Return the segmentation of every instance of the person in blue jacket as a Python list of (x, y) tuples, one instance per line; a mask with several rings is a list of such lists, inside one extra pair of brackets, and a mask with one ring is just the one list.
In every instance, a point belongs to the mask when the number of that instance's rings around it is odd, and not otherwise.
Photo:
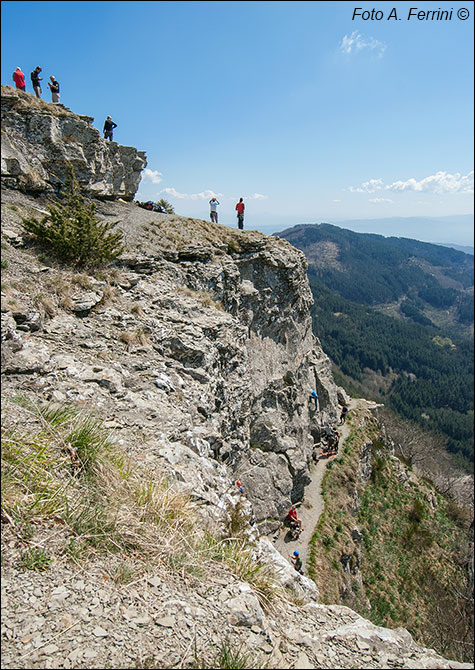
[(313, 389), (310, 395), (310, 400), (313, 400), (315, 403), (315, 407), (317, 411), (318, 409), (318, 395), (316, 391), (314, 390)]

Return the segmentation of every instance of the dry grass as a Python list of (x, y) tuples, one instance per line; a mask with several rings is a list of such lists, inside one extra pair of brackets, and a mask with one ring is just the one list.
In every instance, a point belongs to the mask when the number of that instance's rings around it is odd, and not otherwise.
[(128, 350), (134, 347), (146, 347), (151, 345), (151, 341), (149, 335), (142, 330), (138, 329), (134, 331), (126, 331), (120, 334), (119, 341), (123, 342), (126, 346)]
[(135, 304), (131, 307), (130, 312), (138, 317), (143, 316), (144, 313), (142, 308), (139, 304)]
[[(6, 401), (10, 410), (2, 430), (2, 515), (17, 543), (19, 559), (25, 569), (46, 569), (52, 559), (71, 561), (84, 568), (94, 554), (110, 554), (110, 578), (118, 583), (132, 582), (148, 571), (169, 576), (175, 574), (187, 579), (206, 579), (220, 572), (234, 575), (250, 584), (263, 607), (270, 610), (287, 597), (275, 579), (271, 569), (256, 558), (253, 548), (242, 538), (224, 537), (219, 529), (205, 529), (199, 521), (197, 504), (179, 490), (165, 474), (144, 475), (111, 440), (100, 420), (69, 405), (37, 405), (23, 398)], [(56, 543), (50, 541), (52, 528), (56, 530)]]
[(200, 302), (203, 306), (208, 307), (212, 307), (221, 311), (224, 311), (224, 308), (221, 302), (216, 301), (212, 298), (210, 294), (204, 291), (196, 291), (192, 289), (186, 287), (184, 288), (179, 288), (178, 292), (184, 295), (191, 297), (196, 300)]
[(34, 109), (40, 111), (48, 111), (52, 116), (60, 117), (71, 116), (78, 120), (81, 120), (79, 116), (57, 105), (38, 98), (33, 94), (17, 90), (10, 86), (2, 86), (1, 89), (2, 96), (7, 96), (14, 99), (13, 109), (18, 112), (29, 111)]

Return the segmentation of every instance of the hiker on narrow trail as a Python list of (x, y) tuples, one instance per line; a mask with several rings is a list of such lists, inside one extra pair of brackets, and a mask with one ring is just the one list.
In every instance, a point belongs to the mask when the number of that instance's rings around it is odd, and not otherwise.
[[(288, 559), (289, 555), (289, 541), (295, 546), (303, 565), (306, 564), (309, 543), (320, 516), (324, 508), (324, 503), (321, 491), (321, 484), (327, 466), (330, 461), (338, 457), (338, 455), (328, 455), (328, 458), (318, 459), (314, 466), (312, 466), (311, 481), (305, 489), (305, 494), (299, 509), (302, 530), (297, 540), (290, 540), (287, 526), (281, 529), (274, 543), (275, 546), (282, 555)], [(343, 447), (345, 439), (349, 436), (351, 428), (349, 424), (343, 423), (340, 430), (339, 437), (339, 442)], [(361, 399), (352, 399), (350, 405), (350, 409), (355, 409), (360, 406), (365, 406), (367, 402)]]

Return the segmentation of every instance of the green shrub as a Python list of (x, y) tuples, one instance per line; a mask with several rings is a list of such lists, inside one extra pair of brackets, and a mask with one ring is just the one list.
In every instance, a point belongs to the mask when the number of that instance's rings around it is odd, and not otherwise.
[(124, 250), (122, 232), (110, 232), (119, 222), (101, 222), (95, 215), (95, 204), (85, 199), (81, 194), (72, 166), (69, 166), (66, 187), (65, 204), (58, 203), (49, 207), (49, 213), (40, 221), (34, 218), (22, 218), (24, 229), (35, 237), (37, 242), (51, 251), (60, 261), (78, 267), (94, 267), (117, 258)]

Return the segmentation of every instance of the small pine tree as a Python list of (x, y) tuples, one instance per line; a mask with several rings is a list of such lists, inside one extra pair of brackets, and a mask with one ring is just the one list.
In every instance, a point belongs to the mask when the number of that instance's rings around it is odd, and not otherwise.
[(65, 204), (59, 203), (49, 206), (49, 214), (40, 221), (33, 218), (29, 219), (23, 218), (23, 227), (35, 237), (39, 244), (50, 249), (60, 261), (82, 268), (97, 266), (117, 258), (124, 250), (122, 232), (110, 233), (111, 229), (116, 226), (119, 222), (102, 222), (94, 216), (96, 208), (94, 202), (88, 202), (81, 194), (73, 167), (69, 164), (66, 185)]
[(173, 214), (174, 213), (174, 209), (173, 207), (169, 202), (162, 198), (157, 203), (163, 213)]

